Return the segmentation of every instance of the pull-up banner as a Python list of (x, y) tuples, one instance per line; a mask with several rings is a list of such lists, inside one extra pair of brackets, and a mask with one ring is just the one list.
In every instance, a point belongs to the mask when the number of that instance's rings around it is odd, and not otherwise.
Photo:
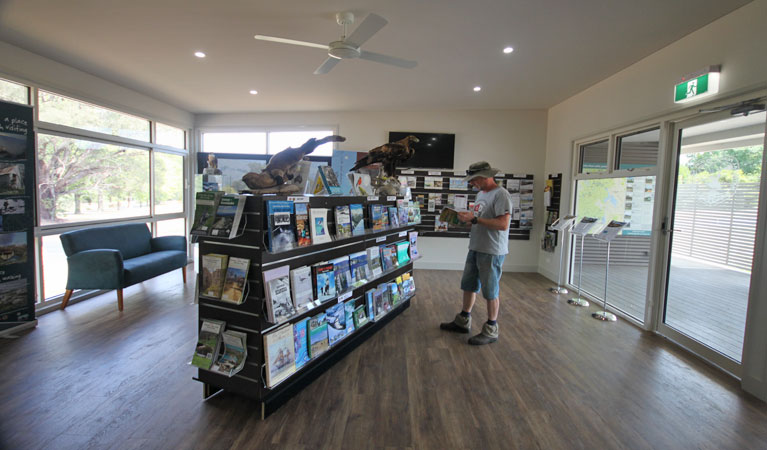
[(33, 107), (0, 101), (0, 333), (35, 321), (35, 289), (34, 214), (35, 198), (34, 191), (35, 187), (33, 113)]

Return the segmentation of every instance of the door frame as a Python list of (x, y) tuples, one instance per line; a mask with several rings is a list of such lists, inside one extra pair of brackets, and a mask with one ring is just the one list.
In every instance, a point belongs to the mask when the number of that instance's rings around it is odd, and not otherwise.
[[(661, 214), (662, 225), (658, 237), (658, 245), (654, 260), (656, 281), (654, 296), (657, 301), (653, 302), (652, 330), (656, 333), (684, 348), (737, 378), (741, 378), (747, 357), (745, 342), (740, 363), (677, 331), (664, 323), (663, 318), (665, 309), (672, 237), (672, 233), (668, 232), (675, 202), (679, 160), (680, 130), (694, 126), (732, 118), (729, 109), (715, 113), (700, 113), (691, 118), (669, 122), (666, 146), (669, 150), (665, 156), (662, 173), (667, 174), (663, 187)], [(753, 288), (755, 278), (759, 278), (758, 261), (765, 257), (757, 251), (761, 239), (759, 231), (765, 227), (764, 212), (764, 195), (767, 173), (763, 170), (761, 181), (759, 209), (757, 217), (757, 233), (755, 241), (754, 262), (748, 300), (749, 311), (755, 302), (757, 293)], [(763, 168), (767, 165), (767, 156), (763, 156)], [(749, 335), (748, 328), (744, 334)]]

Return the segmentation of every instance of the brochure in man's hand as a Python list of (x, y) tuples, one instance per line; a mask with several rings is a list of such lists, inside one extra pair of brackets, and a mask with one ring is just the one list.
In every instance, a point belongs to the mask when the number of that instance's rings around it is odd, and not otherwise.
[(450, 226), (466, 225), (460, 221), (458, 214), (460, 212), (469, 212), (468, 210), (462, 209), (456, 209), (449, 207), (444, 207), (441, 212), (439, 217), (439, 221), (446, 223)]

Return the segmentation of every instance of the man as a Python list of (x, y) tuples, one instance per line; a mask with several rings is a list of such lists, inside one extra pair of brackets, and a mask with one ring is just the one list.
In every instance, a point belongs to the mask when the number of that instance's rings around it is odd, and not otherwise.
[(452, 322), (441, 323), (440, 329), (468, 334), (471, 330), (471, 310), (475, 302), (476, 295), (481, 289), (483, 297), (487, 300), (488, 321), (482, 326), (481, 333), (470, 338), (468, 343), (472, 345), (482, 345), (494, 342), (498, 339), (499, 286), (504, 258), (508, 251), (508, 231), (512, 209), (511, 195), (503, 188), (498, 186), (492, 177), (499, 171), (491, 167), (489, 163), (482, 161), (471, 165), (467, 171), (467, 176), (464, 180), (479, 191), (476, 196), (473, 211), (459, 212), (458, 217), (463, 223), (471, 223), (469, 247), (461, 283), (463, 294), (462, 310)]

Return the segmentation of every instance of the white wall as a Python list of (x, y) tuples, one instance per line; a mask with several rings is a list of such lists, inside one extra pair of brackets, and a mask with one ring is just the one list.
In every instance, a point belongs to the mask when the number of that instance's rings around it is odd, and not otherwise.
[[(564, 173), (563, 192), (563, 206), (569, 205), (571, 181), (572, 149), (574, 141), (604, 131), (640, 122), (655, 117), (659, 117), (684, 108), (673, 104), (672, 87), (685, 75), (713, 64), (722, 64), (719, 99), (767, 86), (767, 28), (764, 23), (767, 16), (767, 0), (757, 0), (702, 28), (601, 82), (550, 109), (548, 116), (545, 173)], [(744, 388), (767, 400), (767, 332), (756, 332), (755, 327), (748, 327), (744, 360)], [(539, 272), (553, 280), (557, 278), (560, 246), (555, 254), (540, 252)], [(749, 323), (767, 323), (767, 298), (760, 298), (749, 306)], [(761, 275), (755, 274), (756, 279), (767, 280), (767, 264), (762, 264)], [(564, 206), (562, 213), (568, 212)]]
[[(486, 160), (506, 173), (530, 173), (535, 175), (536, 192), (542, 191), (545, 141), (546, 112), (541, 110), (503, 111), (463, 111), (437, 112), (431, 111), (373, 112), (233, 114), (201, 115), (196, 116), (196, 127), (203, 129), (224, 127), (307, 126), (325, 126), (338, 127), (338, 132), (348, 140), (338, 145), (340, 150), (367, 151), (387, 141), (389, 131), (414, 131), (456, 133), (455, 168), (459, 170), (467, 168), (470, 163), (480, 160)], [(419, 250), (424, 256), (415, 267), (462, 270), (468, 243), (468, 239), (423, 237), (419, 239)], [(539, 223), (542, 217), (542, 200), (539, 195), (535, 200), (534, 216), (537, 221), (529, 241), (509, 241), (510, 253), (504, 264), (504, 271), (536, 271), (541, 228)]]
[(29, 83), (62, 94), (75, 97), (125, 112), (160, 121), (166, 124), (188, 129), (193, 126), (194, 116), (188, 112), (145, 95), (33, 53), (0, 41), (0, 77), (4, 76), (18, 82)]
[[(767, 40), (767, 28), (764, 21), (767, 16), (767, 0), (758, 0), (706, 26), (586, 90), (551, 108), (548, 115), (545, 173), (564, 173), (562, 204), (567, 206), (570, 192), (573, 141), (607, 130), (639, 122), (684, 108), (673, 103), (672, 90), (681, 77), (712, 64), (722, 64), (719, 98), (765, 85), (767, 81), (767, 52), (764, 44)], [(553, 279), (558, 275), (559, 245), (555, 254), (540, 252), (539, 272)]]

